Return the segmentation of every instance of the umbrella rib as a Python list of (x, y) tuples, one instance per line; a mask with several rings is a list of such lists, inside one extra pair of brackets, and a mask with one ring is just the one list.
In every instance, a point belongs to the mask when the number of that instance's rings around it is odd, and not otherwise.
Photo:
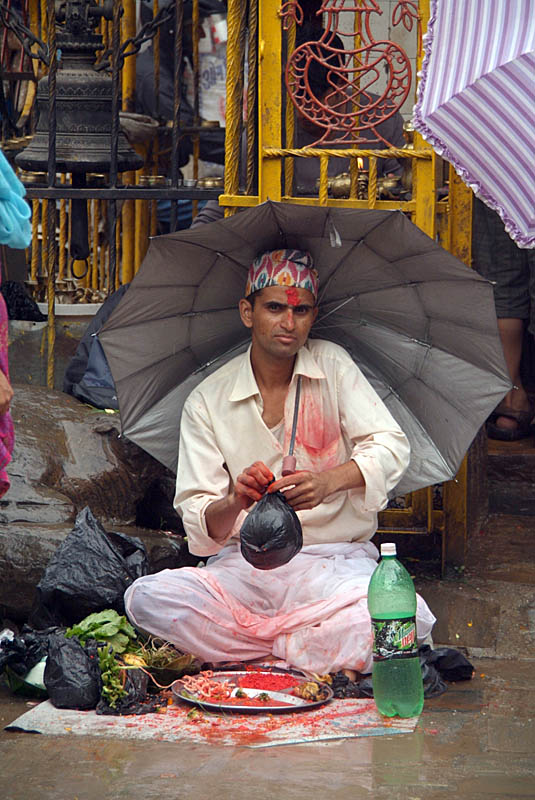
[[(178, 356), (188, 352), (197, 360), (192, 351), (190, 344), (175, 352), (168, 354), (160, 359), (152, 361), (139, 367), (140, 368), (129, 373), (127, 377), (138, 376), (147, 370), (151, 369), (177, 357)], [(194, 375), (233, 352), (243, 347), (249, 340), (245, 339), (222, 353), (212, 358), (208, 361), (203, 361), (188, 374)], [(119, 380), (125, 380), (123, 378)]]
[[(243, 271), (247, 271), (249, 267), (244, 265), (235, 258), (228, 254), (224, 254), (219, 251), (214, 249), (213, 247), (203, 243), (194, 241), (187, 240), (183, 242), (189, 246), (196, 247), (216, 254), (216, 257), (223, 257), (234, 263), (236, 265)], [(250, 244), (247, 240), (237, 234), (234, 231), (233, 233), (237, 240), (243, 244)], [(176, 239), (172, 241), (179, 241), (180, 243), (181, 239)]]
[[(345, 327), (356, 326), (372, 328), (379, 330), (387, 330), (396, 335), (405, 337), (407, 341), (413, 342), (429, 350), (434, 349), (455, 358), (461, 358), (458, 354), (448, 349), (415, 337), (401, 332), (385, 324), (379, 325), (368, 320), (364, 320), (358, 323), (349, 320), (345, 322)], [(329, 315), (327, 314), (315, 321), (312, 331), (320, 335), (328, 334), (329, 328), (334, 329), (339, 329), (341, 324), (334, 324), (330, 326), (324, 326), (321, 324)], [(492, 368), (487, 363), (487, 369), (496, 377), (503, 378), (503, 374), (497, 369)], [(463, 360), (468, 364), (477, 368), (481, 368), (472, 360), (463, 356)], [(456, 327), (464, 329), (469, 333), (476, 329), (456, 323)]]

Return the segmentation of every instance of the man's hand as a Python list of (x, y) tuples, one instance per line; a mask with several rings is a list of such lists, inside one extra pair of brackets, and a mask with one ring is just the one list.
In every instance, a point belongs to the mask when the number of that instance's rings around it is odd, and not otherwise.
[(260, 499), (265, 492), (268, 485), (274, 476), (267, 466), (262, 462), (255, 462), (238, 476), (233, 490), (225, 497), (211, 503), (206, 510), (205, 517), (209, 536), (219, 544), (224, 544), (229, 537), (233, 526), (240, 512), (249, 507), (256, 501)]
[(269, 484), (274, 478), (273, 474), (263, 462), (257, 461), (245, 470), (238, 477), (234, 489), (235, 496), (239, 504), (243, 509), (247, 508), (257, 501), (260, 500)]
[(281, 491), (290, 505), (296, 511), (311, 509), (323, 502), (326, 498), (336, 492), (362, 487), (365, 483), (363, 475), (355, 462), (351, 460), (343, 464), (323, 472), (299, 471), (278, 480), (270, 485), (268, 489), (269, 493)]
[(320, 504), (332, 491), (328, 477), (328, 472), (321, 473), (305, 471), (298, 471), (271, 484), (268, 489), (268, 494), (278, 490), (284, 493), (285, 498), (295, 511), (311, 509)]

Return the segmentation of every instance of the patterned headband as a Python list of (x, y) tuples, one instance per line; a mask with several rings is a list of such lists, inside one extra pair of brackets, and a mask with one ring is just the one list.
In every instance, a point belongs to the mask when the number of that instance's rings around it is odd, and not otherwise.
[(245, 293), (245, 297), (261, 289), (271, 286), (293, 287), (307, 289), (317, 300), (319, 279), (317, 271), (313, 267), (313, 262), (310, 253), (304, 251), (289, 249), (281, 249), (262, 253), (256, 258), (249, 269)]

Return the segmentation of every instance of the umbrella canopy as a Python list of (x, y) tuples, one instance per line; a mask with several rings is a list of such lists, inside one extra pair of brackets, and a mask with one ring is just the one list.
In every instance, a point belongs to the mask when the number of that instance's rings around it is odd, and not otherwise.
[(486, 204), (500, 215), (507, 231), (520, 247), (535, 248), (535, 163), (533, 157), (535, 149), (535, 0), (432, 0), (430, 21), (424, 44), (425, 52), (414, 115), (414, 125), (439, 154), (451, 162), (460, 176)]
[(310, 251), (320, 275), (319, 313), (310, 336), (332, 340), (347, 349), (386, 404), (410, 440), (412, 448), (411, 466), (396, 491), (408, 491), (453, 477), (478, 429), (510, 387), (498, 333), (491, 284), (435, 243), (400, 212), (354, 210), (288, 205), (269, 201), (227, 219), (152, 239), (146, 258), (126, 294), (99, 334), (117, 389), (123, 433), (170, 468), (176, 470), (181, 409), (189, 392), (205, 377), (248, 346), (250, 339), (236, 307), (244, 292), (247, 271), (255, 256), (263, 251), (286, 247)]

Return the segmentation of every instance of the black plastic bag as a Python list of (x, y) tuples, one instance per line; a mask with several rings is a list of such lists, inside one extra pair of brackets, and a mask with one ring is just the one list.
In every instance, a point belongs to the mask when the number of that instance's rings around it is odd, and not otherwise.
[(101, 679), (97, 643), (93, 640), (89, 640), (84, 648), (75, 637), (67, 638), (62, 634), (53, 634), (49, 636), (48, 654), (44, 674), (44, 683), (48, 692), (50, 700), (55, 707), (86, 710), (95, 708), (99, 700), (101, 692)]
[(257, 569), (267, 570), (279, 567), (287, 563), (301, 550), (303, 541), (301, 524), (298, 517), (281, 492), (274, 492), (263, 496), (249, 514), (242, 525), (240, 532), (241, 553), (248, 562)]
[[(453, 648), (438, 648), (434, 650), (428, 645), (421, 645), (418, 650), (418, 654), (421, 668), (425, 698), (435, 697), (444, 693), (447, 689), (446, 681), (452, 682), (471, 679), (473, 674), (473, 667), (463, 654)], [(373, 697), (372, 675), (361, 676), (359, 680), (352, 682), (342, 671), (333, 676), (333, 686), (334, 696), (339, 698), (348, 697)]]
[(140, 669), (126, 670), (126, 676), (124, 688), (126, 695), (119, 700), (114, 707), (111, 707), (102, 695), (96, 707), (96, 713), (99, 715), (139, 715), (149, 713), (154, 713), (158, 707), (162, 706), (162, 699), (158, 696), (153, 696), (147, 699), (148, 675)]
[(444, 647), (433, 649), (428, 645), (424, 645), (419, 648), (420, 658), (425, 657), (426, 663), (436, 669), (444, 679), (450, 682), (454, 682), (472, 679), (474, 671), (474, 667), (462, 653), (456, 649)]
[(17, 676), (23, 677), (38, 663), (47, 655), (48, 639), (50, 633), (58, 630), (54, 628), (39, 632), (31, 630), (28, 626), (24, 626), (20, 634), (12, 638), (3, 640), (0, 645), (0, 674), (8, 666)]
[(33, 628), (41, 628), (56, 625), (72, 626), (91, 613), (113, 608), (120, 614), (125, 614), (123, 597), (126, 589), (134, 580), (148, 573), (148, 559), (144, 544), (138, 539), (114, 532), (106, 532), (93, 515), (89, 508), (85, 507), (78, 515), (73, 529), (52, 556), (37, 587), (36, 598), (29, 620)]

